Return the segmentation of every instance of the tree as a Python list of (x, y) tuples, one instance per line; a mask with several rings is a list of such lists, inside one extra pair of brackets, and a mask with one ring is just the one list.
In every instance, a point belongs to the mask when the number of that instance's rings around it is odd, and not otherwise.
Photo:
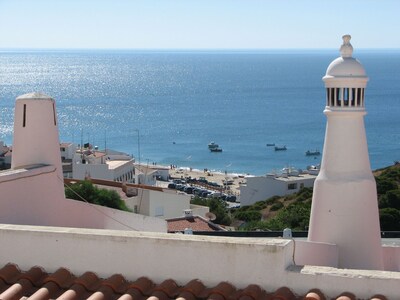
[(72, 184), (68, 186), (65, 191), (66, 198), (82, 201), (86, 201), (90, 203), (117, 209), (125, 211), (131, 211), (126, 205), (124, 201), (120, 197), (117, 192), (113, 190), (101, 189), (98, 188), (89, 181), (88, 180), (84, 180), (77, 183)]
[(400, 229), (400, 211), (394, 208), (382, 208), (384, 209), (380, 209), (380, 222), (381, 230), (384, 231), (399, 231)]
[(384, 195), (380, 197), (379, 204), (380, 208), (391, 208), (400, 209), (400, 191), (398, 188), (397, 190), (393, 190), (387, 191)]
[(226, 202), (220, 199), (216, 198), (206, 198), (194, 197), (196, 198), (192, 199), (191, 203), (204, 206), (208, 206), (210, 208), (210, 212), (214, 213), (216, 215), (216, 219), (214, 221), (215, 223), (223, 225), (230, 225), (232, 220), (228, 213), (227, 209), (227, 205), (228, 206)]

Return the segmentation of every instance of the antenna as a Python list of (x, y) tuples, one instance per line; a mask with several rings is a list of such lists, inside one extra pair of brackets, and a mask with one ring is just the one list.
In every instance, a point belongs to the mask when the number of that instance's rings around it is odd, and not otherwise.
[(205, 215), (205, 216), (208, 220), (213, 221), (216, 219), (216, 215), (215, 214), (211, 212), (207, 212)]

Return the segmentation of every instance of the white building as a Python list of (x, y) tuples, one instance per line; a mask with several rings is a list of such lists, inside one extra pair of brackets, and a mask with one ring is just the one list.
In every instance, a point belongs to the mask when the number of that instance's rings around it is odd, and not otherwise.
[(274, 196), (283, 196), (295, 193), (304, 187), (312, 187), (314, 183), (316, 176), (307, 174), (299, 174), (294, 176), (290, 175), (271, 175), (250, 177), (246, 177), (246, 184), (240, 186), (240, 202), (242, 206), (251, 205), (259, 201), (262, 201)]
[(12, 148), (7, 146), (3, 141), (0, 141), (0, 166), (4, 167), (5, 168), (10, 166), (11, 164), (11, 158)]
[(128, 156), (123, 157), (120, 155), (115, 156), (102, 151), (93, 150), (79, 150), (75, 155), (72, 166), (72, 178), (81, 180), (88, 177), (98, 179), (134, 183), (135, 181), (135, 173), (134, 160)]
[(177, 193), (176, 190), (171, 190), (164, 188), (140, 185), (133, 185), (125, 184), (125, 187), (127, 194), (132, 196), (124, 199), (127, 206), (135, 212), (142, 215), (164, 219), (168, 219), (180, 217), (182, 216), (183, 212), (190, 209), (194, 215), (205, 217), (209, 211), (209, 207), (194, 205), (190, 205), (190, 195)]
[(71, 160), (72, 161), (74, 157), (77, 150), (77, 145), (73, 143), (69, 142), (62, 142), (64, 143), (60, 143), (60, 147), (61, 159), (63, 161), (67, 160)]
[(54, 100), (46, 95), (38, 93), (33, 93), (18, 97), (16, 101), (14, 124), (14, 136), (12, 161), (10, 170), (0, 171), (0, 223), (35, 225), (117, 229), (158, 231), (167, 232), (167, 224), (163, 220), (139, 215), (68, 199), (65, 199), (60, 152), (55, 104)]

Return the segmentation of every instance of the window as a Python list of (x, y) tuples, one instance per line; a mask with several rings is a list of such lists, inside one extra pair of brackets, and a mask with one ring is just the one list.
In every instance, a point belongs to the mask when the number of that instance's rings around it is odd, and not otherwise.
[(56, 123), (56, 118), (55, 105), (53, 101), (53, 113), (54, 125), (58, 125)]
[(164, 207), (160, 206), (158, 207), (156, 207), (155, 212), (155, 217), (165, 216), (164, 215)]
[(288, 186), (288, 190), (292, 190), (297, 189), (297, 183), (289, 183)]
[(24, 104), (23, 109), (23, 127), (26, 127), (26, 104)]

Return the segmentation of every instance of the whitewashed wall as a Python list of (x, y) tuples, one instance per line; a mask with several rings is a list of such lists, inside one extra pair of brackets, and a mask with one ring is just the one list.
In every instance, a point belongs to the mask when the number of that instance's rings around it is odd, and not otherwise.
[[(77, 277), (87, 271), (92, 271), (104, 278), (116, 273), (122, 274), (129, 280), (135, 280), (141, 276), (146, 276), (159, 283), (166, 279), (172, 278), (182, 285), (193, 279), (200, 279), (208, 286), (214, 286), (222, 281), (227, 281), (239, 288), (243, 288), (250, 284), (257, 284), (270, 292), (286, 285), (299, 296), (314, 288), (320, 288), (328, 298), (333, 298), (345, 291), (349, 291), (364, 299), (368, 299), (377, 293), (383, 294), (390, 299), (398, 299), (398, 291), (400, 284), (400, 272), (394, 272), (339, 269), (330, 267), (294, 266), (293, 259), (297, 250), (292, 240), (260, 238), (231, 238), (136, 232), (23, 226), (7, 225), (0, 225), (0, 266), (10, 262), (20, 265), (20, 269), (27, 270), (34, 265), (41, 266), (50, 272), (55, 272), (60, 266), (70, 269)], [(29, 256), (25, 253), (29, 247)], [(205, 253), (207, 258), (205, 263)]]
[(160, 219), (148, 217), (113, 209), (97, 206), (80, 201), (65, 199), (64, 195), (63, 178), (58, 178), (54, 166), (43, 166), (28, 170), (10, 170), (0, 172), (0, 223), (58, 226), (97, 228), (167, 232), (167, 223)]
[[(258, 201), (262, 201), (276, 195), (281, 196), (292, 194), (298, 192), (300, 189), (300, 185), (304, 183), (304, 187), (312, 187), (316, 177), (295, 177), (295, 180), (291, 180), (279, 179), (273, 177), (267, 176), (259, 176), (257, 177), (246, 177), (247, 184), (240, 187), (240, 201), (242, 206), (251, 205)], [(295, 183), (298, 185), (296, 189), (288, 189), (288, 184)]]

